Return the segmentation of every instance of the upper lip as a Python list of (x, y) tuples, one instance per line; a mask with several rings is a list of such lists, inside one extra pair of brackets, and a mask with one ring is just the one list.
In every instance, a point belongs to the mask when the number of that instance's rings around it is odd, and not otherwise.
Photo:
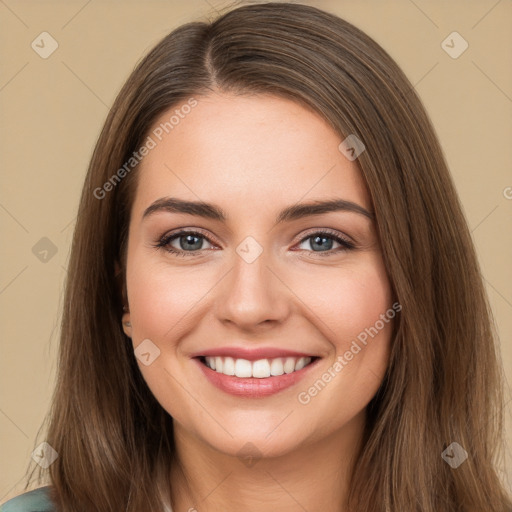
[(251, 361), (254, 361), (262, 359), (269, 359), (281, 357), (318, 357), (316, 355), (291, 350), (272, 347), (251, 348), (241, 347), (221, 347), (201, 351), (193, 354), (191, 357), (213, 357), (217, 356), (222, 357), (231, 357), (235, 359), (243, 359)]

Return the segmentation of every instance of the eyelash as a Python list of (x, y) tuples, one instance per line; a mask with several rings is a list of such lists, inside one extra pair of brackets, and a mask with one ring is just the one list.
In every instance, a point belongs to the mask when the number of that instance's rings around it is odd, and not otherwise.
[[(206, 235), (198, 231), (190, 230), (183, 230), (169, 235), (163, 235), (154, 246), (155, 248), (160, 249), (179, 257), (194, 256), (199, 256), (204, 249), (201, 249), (197, 251), (186, 251), (175, 249), (169, 245), (173, 240), (185, 235), (193, 235), (205, 239), (210, 243), (214, 244)], [(302, 238), (297, 244), (301, 244), (307, 240), (316, 236), (324, 236), (333, 239), (341, 245), (339, 248), (326, 251), (311, 251), (304, 249), (301, 249), (316, 254), (322, 257), (331, 256), (336, 253), (355, 249), (355, 245), (341, 236), (338, 232), (327, 229), (322, 229), (324, 230), (315, 231)]]

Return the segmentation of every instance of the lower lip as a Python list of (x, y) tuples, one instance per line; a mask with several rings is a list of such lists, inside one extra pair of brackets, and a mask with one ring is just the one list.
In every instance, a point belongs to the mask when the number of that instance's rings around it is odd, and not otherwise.
[(269, 396), (289, 388), (298, 382), (317, 364), (320, 359), (315, 360), (303, 368), (297, 371), (279, 376), (271, 376), (267, 378), (241, 378), (234, 376), (228, 376), (213, 370), (201, 362), (200, 358), (193, 358), (203, 373), (212, 384), (224, 392), (237, 396), (241, 396), (251, 398), (259, 398)]

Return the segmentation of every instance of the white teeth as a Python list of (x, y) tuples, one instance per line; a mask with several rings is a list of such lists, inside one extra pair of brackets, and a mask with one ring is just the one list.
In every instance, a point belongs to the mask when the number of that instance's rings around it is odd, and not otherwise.
[(272, 376), (279, 376), (283, 374), (284, 374), (284, 370), (283, 365), (281, 358), (276, 358), (278, 359), (273, 359), (270, 365), (270, 372)]
[(293, 372), (295, 368), (295, 359), (291, 357), (287, 357), (284, 364), (284, 372), (288, 374)]
[(242, 359), (237, 359), (235, 363), (235, 375), (238, 377), (244, 378), (251, 377), (252, 375), (252, 365), (250, 361)]
[(235, 375), (235, 363), (234, 359), (230, 357), (226, 357), (224, 360), (223, 364), (223, 368), (222, 372), (227, 375), (231, 375), (229, 376)]
[(211, 369), (229, 376), (235, 376), (241, 378), (247, 378), (251, 377), (258, 378), (266, 378), (272, 376), (278, 376), (300, 370), (310, 363), (312, 359), (311, 357), (302, 357), (298, 358), (292, 357), (269, 359), (261, 359), (253, 362), (243, 359), (235, 359), (231, 357), (223, 357), (217, 356), (215, 357), (205, 357), (206, 363)]
[(301, 357), (297, 362), (295, 366), (295, 371), (302, 369), (303, 367), (307, 365), (308, 362), (306, 357)]
[(270, 365), (268, 359), (258, 360), (253, 362), (252, 367), (252, 373), (253, 377), (259, 378), (263, 378), (270, 377)]

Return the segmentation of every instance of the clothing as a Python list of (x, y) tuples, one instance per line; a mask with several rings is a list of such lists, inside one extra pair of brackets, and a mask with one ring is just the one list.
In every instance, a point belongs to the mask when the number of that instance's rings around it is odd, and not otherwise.
[[(54, 506), (49, 497), (48, 492), (51, 486), (46, 486), (30, 491), (26, 492), (7, 501), (7, 502), (0, 506), (0, 512), (55, 512)], [(165, 505), (166, 512), (172, 512), (171, 506)]]
[(49, 486), (45, 486), (31, 491), (26, 492), (7, 501), (7, 502), (0, 506), (0, 512), (55, 512), (55, 509), (48, 495)]

